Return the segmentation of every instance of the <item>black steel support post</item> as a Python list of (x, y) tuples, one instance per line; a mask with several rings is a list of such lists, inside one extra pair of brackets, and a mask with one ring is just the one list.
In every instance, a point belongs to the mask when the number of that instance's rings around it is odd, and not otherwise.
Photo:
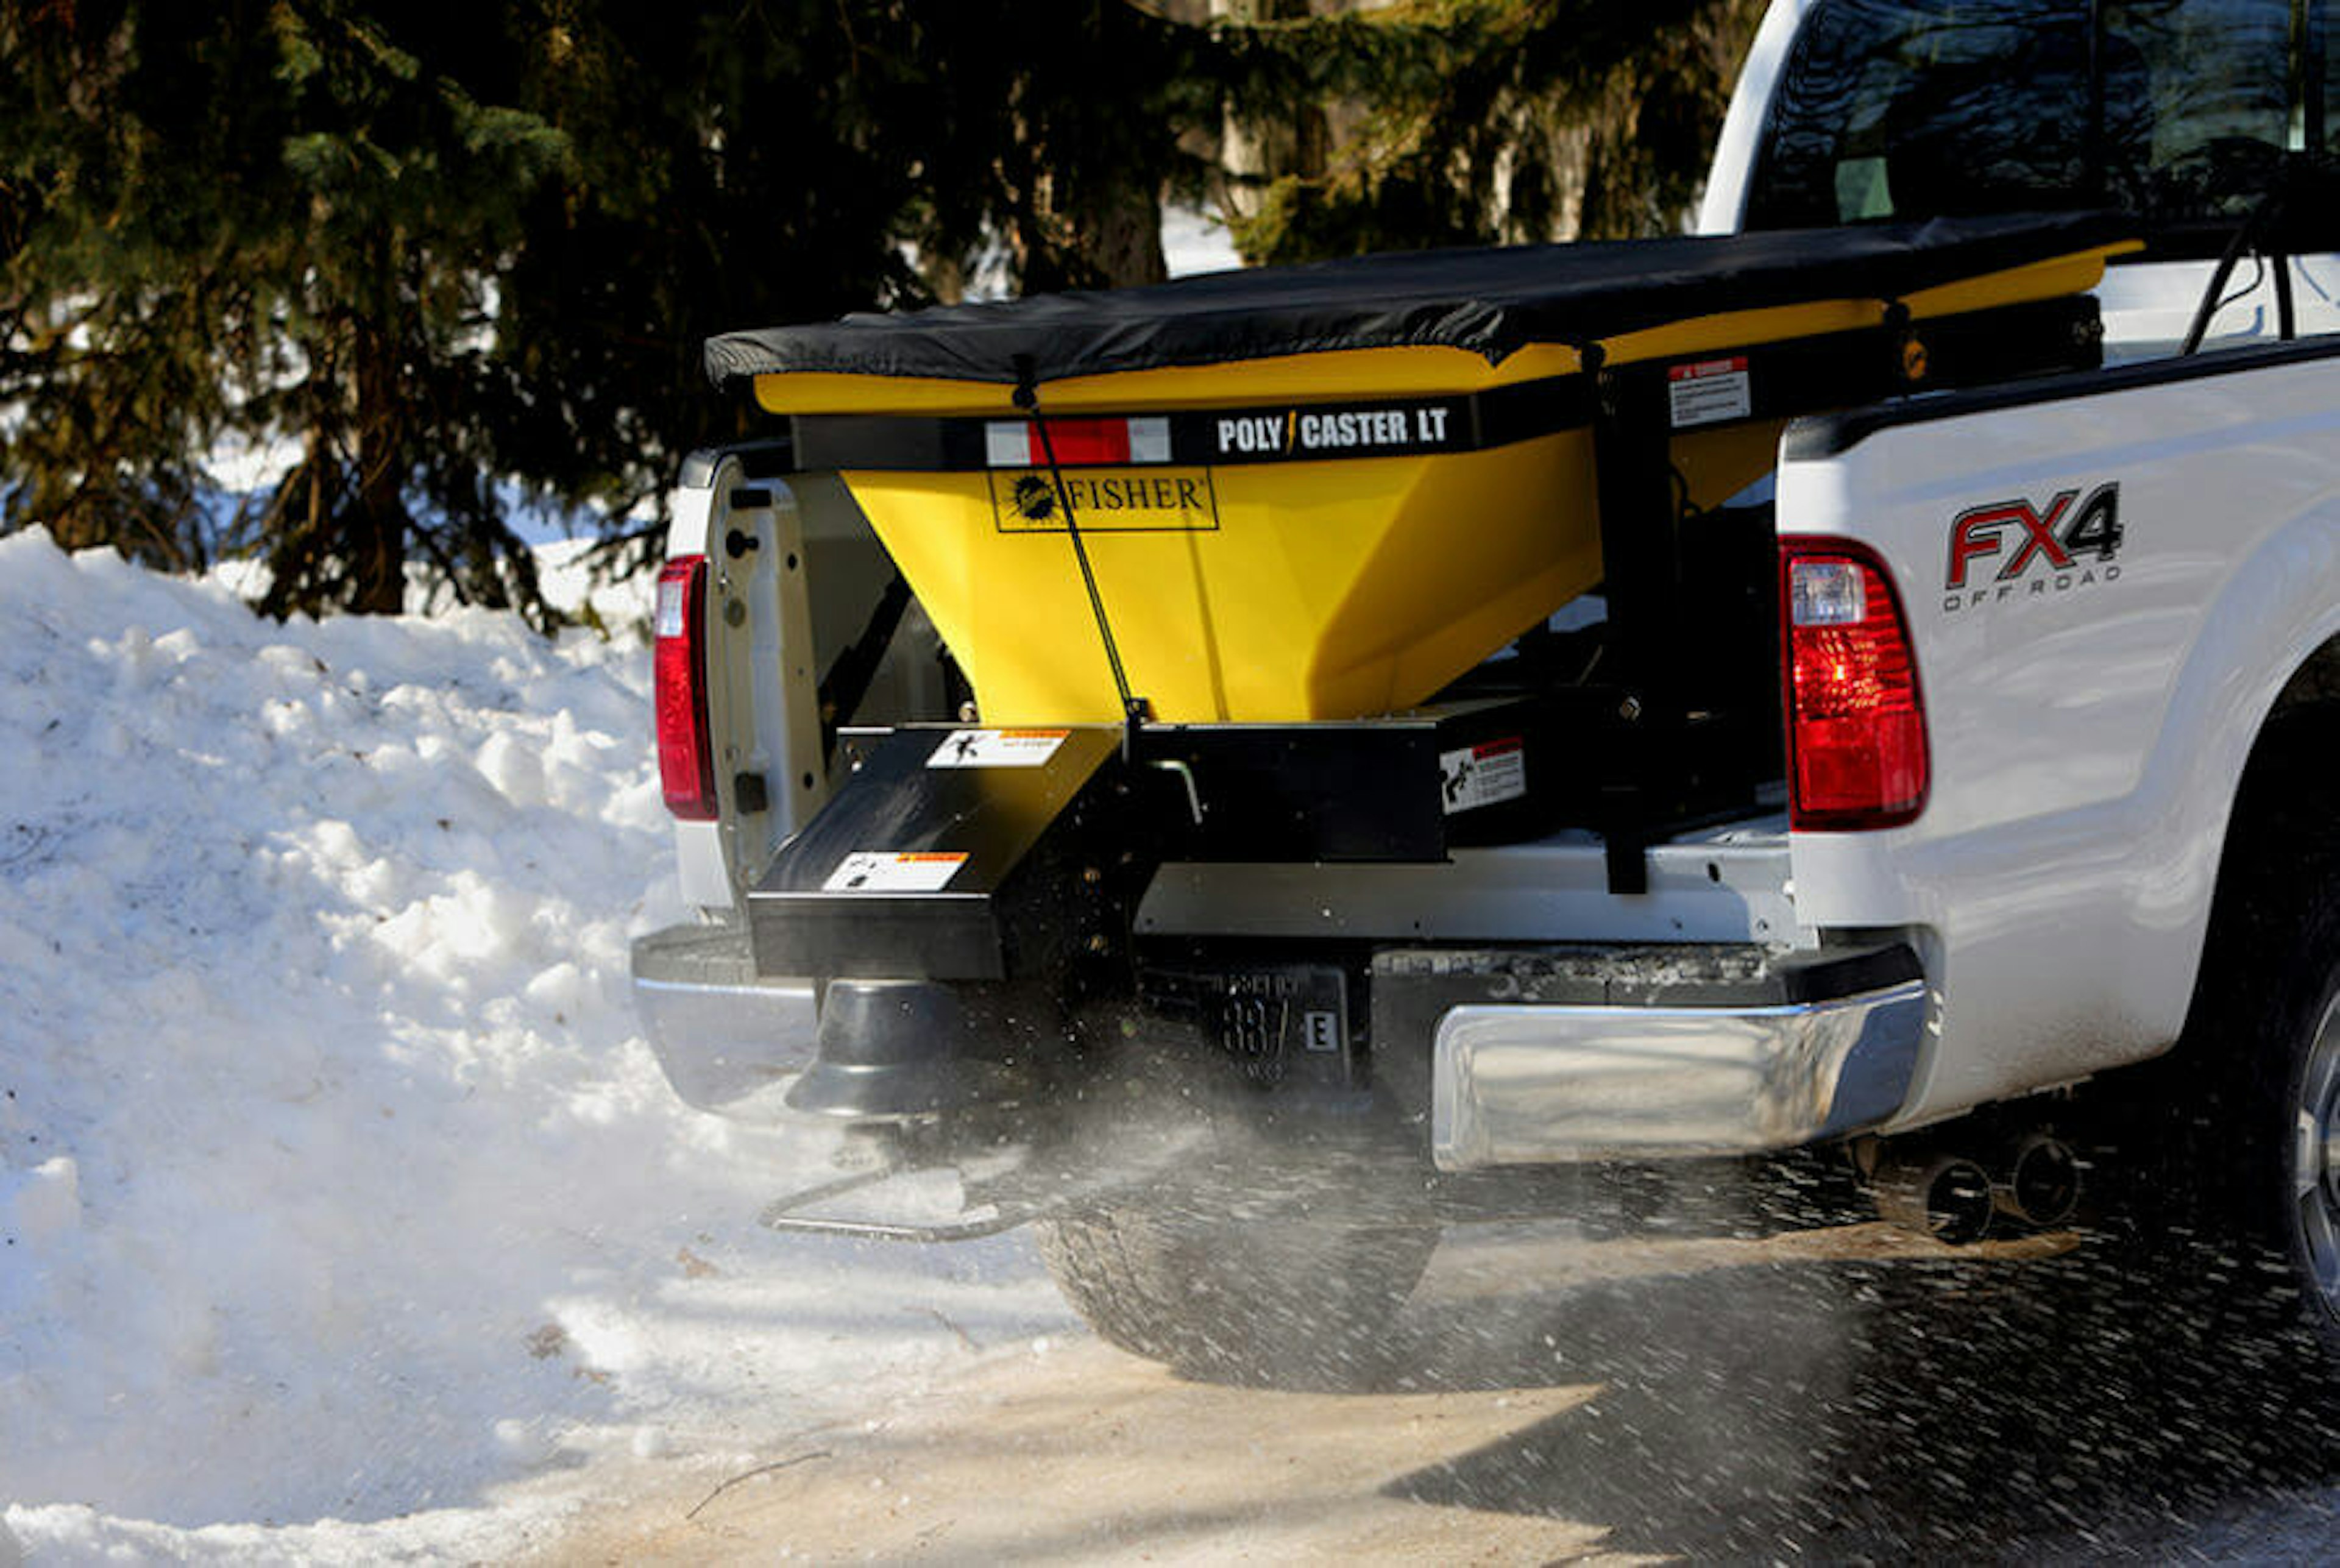
[(1610, 890), (1623, 895), (1647, 892), (1647, 850), (1657, 819), (1668, 813), (1681, 725), (1680, 501), (1671, 455), (1671, 400), (1662, 363), (1600, 370), (1593, 435), (1612, 680), (1621, 691), (1605, 780), (1603, 820)]

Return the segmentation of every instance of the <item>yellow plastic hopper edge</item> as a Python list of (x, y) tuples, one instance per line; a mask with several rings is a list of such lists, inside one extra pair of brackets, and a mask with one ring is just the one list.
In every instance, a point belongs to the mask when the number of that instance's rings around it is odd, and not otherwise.
[[(1493, 364), (1472, 351), (1439, 346), (1393, 347), (1304, 353), (1224, 364), (1171, 367), (1076, 377), (1047, 382), (1046, 407), (1053, 413), (1155, 412), (1371, 395), (1392, 397), (1465, 393), (1576, 372), (1581, 365), (1577, 351), (1557, 343), (1532, 343)], [(1019, 417), (1006, 383), (853, 373), (770, 372), (753, 378), (758, 404), (772, 413)], [(1693, 317), (1601, 340), (1611, 364), (1663, 359), (1880, 325), (1888, 306), (1881, 299), (1838, 299)], [(1914, 321), (2080, 293), (2097, 286), (2108, 259), (2139, 250), (2140, 242), (2125, 241), (1914, 292), (1901, 299)]]
[[(1600, 578), (1591, 431), (1580, 427), (1494, 449), (1455, 454), (1244, 466), (1209, 471), (1218, 523), (1202, 531), (1115, 531), (1102, 515), (1084, 531), (1133, 685), (1167, 722), (1304, 722), (1405, 710)], [(1120, 713), (1077, 575), (1046, 532), (1001, 533), (990, 473), (859, 471), (843, 476), (970, 678), (987, 722), (1039, 725), (1114, 720)], [(1345, 397), (1461, 394), (1580, 369), (1574, 350), (1541, 343), (1492, 365), (1469, 352), (1439, 347), (1354, 351), (1092, 377), (1050, 383), (1051, 411), (1164, 410)], [(1606, 340), (1611, 363), (1671, 359), (1879, 325), (1888, 306), (1880, 300), (1837, 300), (1699, 317)], [(973, 382), (797, 374), (758, 378), (764, 406), (780, 411), (1014, 416), (1005, 388)], [(2097, 283), (2112, 246), (1927, 290), (1902, 301), (1916, 320), (2080, 292)], [(1779, 420), (1676, 433), (1673, 458), (1700, 505), (1726, 498), (1775, 463)], [(1469, 520), (1471, 549), (1453, 549), (1453, 520)]]

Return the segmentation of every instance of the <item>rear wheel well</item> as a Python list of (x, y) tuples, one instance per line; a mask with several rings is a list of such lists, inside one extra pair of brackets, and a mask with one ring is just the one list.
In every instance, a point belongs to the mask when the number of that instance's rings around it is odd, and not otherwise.
[(2115, 1143), (2137, 1151), (2127, 1222), (2174, 1287), (2213, 1280), (2246, 1335), (2270, 1349), (2288, 1343), (2322, 1347), (2325, 1367), (2340, 1372), (2340, 1043), (2332, 998), (2340, 981), (2340, 642), (2322, 647), (2295, 672), (2256, 736), (2235, 795), (2202, 961), (2184, 1037), (2170, 1057), (2127, 1079), (2127, 1096), (2107, 1101)]
[(2219, 863), (2210, 921), (2191, 1013), (2198, 1018), (2217, 975), (2235, 962), (2238, 948), (2264, 939), (2267, 880), (2288, 870), (2315, 875), (2340, 859), (2340, 636), (2325, 641), (2297, 668), (2279, 693), (2255, 738), (2236, 788)]
[(2256, 738), (2239, 780), (2221, 864), (2220, 894), (2227, 893), (2229, 868), (2246, 869), (2236, 858), (2236, 850), (2263, 852), (2276, 846), (2277, 838), (2302, 834), (2319, 844), (2332, 836), (2340, 812), (2340, 771), (2334, 768), (2340, 739), (2340, 636), (2325, 641), (2297, 668), (2278, 694)]
[(2275, 701), (2269, 716), (2270, 724), (2292, 711), (2306, 708), (2324, 708), (2340, 715), (2340, 635), (2325, 641), (2296, 670)]

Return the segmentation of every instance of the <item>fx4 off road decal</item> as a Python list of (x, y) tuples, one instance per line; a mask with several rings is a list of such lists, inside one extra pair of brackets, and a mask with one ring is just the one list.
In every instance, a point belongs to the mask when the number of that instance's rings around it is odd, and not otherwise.
[(1963, 510), (1953, 520), (1949, 534), (1943, 610), (1952, 612), (2020, 598), (2043, 597), (2117, 581), (2121, 571), (2117, 559), (2124, 541), (2118, 481), (2107, 481), (2084, 493), (2077, 488), (2059, 491), (2038, 507), (2026, 497), (1999, 501)]

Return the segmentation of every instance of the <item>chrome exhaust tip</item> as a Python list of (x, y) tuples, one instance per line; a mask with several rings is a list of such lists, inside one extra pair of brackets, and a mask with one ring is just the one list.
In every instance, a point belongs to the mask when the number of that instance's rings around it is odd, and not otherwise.
[(2031, 1226), (2048, 1228), (2068, 1223), (2078, 1208), (2082, 1187), (2081, 1164), (2070, 1147), (2060, 1139), (2037, 1132), (2018, 1141), (2005, 1162), (2006, 1176), (1995, 1186), (1994, 1200), (1998, 1210)]
[(1994, 1185), (1983, 1166), (1972, 1159), (1946, 1151), (1909, 1155), (1889, 1155), (1876, 1173), (1874, 1193), (1879, 1213), (1887, 1221), (1951, 1245), (1971, 1245), (1983, 1239), (1989, 1232), (1996, 1209)]

